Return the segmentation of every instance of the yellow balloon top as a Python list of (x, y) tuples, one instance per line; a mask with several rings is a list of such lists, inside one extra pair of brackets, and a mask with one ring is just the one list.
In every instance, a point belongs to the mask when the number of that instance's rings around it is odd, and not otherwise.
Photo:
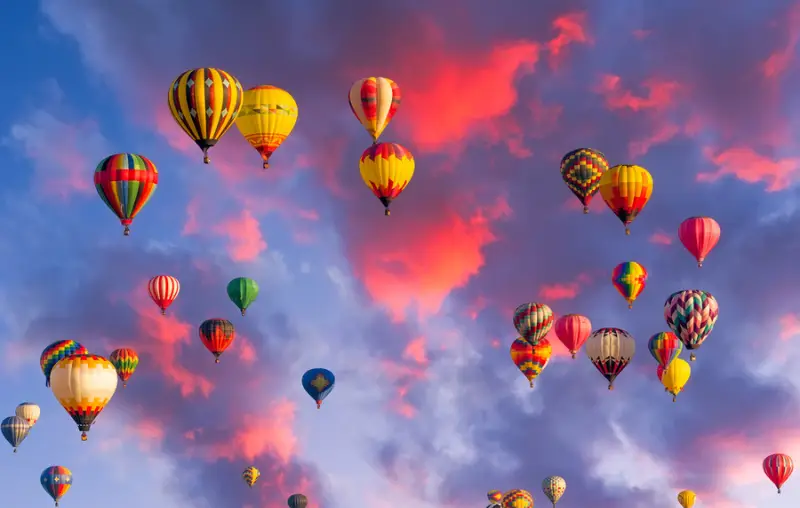
[(673, 394), (673, 401), (676, 400), (677, 394), (681, 392), (691, 376), (691, 367), (689, 363), (680, 358), (675, 358), (667, 367), (664, 371), (661, 380), (666, 390)]
[(691, 508), (694, 506), (696, 499), (696, 495), (694, 491), (688, 490), (684, 490), (679, 493), (677, 497), (678, 502), (682, 508)]
[(249, 89), (243, 93), (243, 106), (236, 119), (236, 126), (245, 138), (261, 155), (264, 169), (269, 168), (269, 158), (291, 133), (296, 124), (298, 117), (298, 107), (296, 101), (286, 90), (270, 85), (263, 85)]

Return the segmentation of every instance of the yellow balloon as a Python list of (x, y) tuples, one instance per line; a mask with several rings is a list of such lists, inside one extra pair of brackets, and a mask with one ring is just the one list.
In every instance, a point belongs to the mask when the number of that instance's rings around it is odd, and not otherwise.
[(694, 506), (696, 499), (696, 495), (694, 491), (688, 490), (684, 490), (679, 493), (677, 498), (680, 505), (684, 508), (691, 508)]
[(298, 118), (298, 107), (296, 101), (286, 90), (270, 85), (263, 85), (249, 89), (243, 93), (243, 105), (236, 119), (236, 126), (245, 138), (261, 155), (264, 169), (269, 168), (269, 158), (290, 134), (295, 126)]
[(680, 393), (690, 378), (691, 372), (691, 367), (689, 363), (680, 358), (675, 358), (664, 371), (662, 378), (662, 383), (669, 393), (673, 393), (673, 401), (675, 401), (678, 393)]
[(389, 204), (402, 193), (414, 175), (415, 163), (413, 156), (407, 149), (398, 144), (392, 143), (379, 143), (371, 146), (361, 155), (359, 166), (361, 175), (364, 182), (385, 207), (385, 216), (390, 215)]
[(241, 475), (247, 485), (251, 487), (256, 483), (261, 474), (261, 473), (257, 468), (253, 466), (248, 466)]

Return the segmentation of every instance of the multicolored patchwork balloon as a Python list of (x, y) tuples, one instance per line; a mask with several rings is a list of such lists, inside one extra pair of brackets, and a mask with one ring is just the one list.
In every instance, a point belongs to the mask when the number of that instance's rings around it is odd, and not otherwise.
[(47, 346), (42, 352), (40, 358), (40, 366), (46, 378), (46, 386), (50, 387), (50, 377), (52, 369), (60, 360), (69, 356), (88, 354), (88, 350), (84, 346), (73, 340), (61, 340), (53, 343)]
[(651, 354), (661, 367), (665, 368), (675, 359), (679, 356), (683, 349), (683, 345), (679, 338), (672, 332), (662, 332), (652, 336), (648, 341), (648, 348)]
[(116, 368), (119, 379), (123, 382), (123, 387), (126, 387), (127, 382), (135, 371), (139, 363), (139, 357), (135, 350), (128, 348), (120, 348), (120, 349), (113, 350), (108, 359), (114, 366)]
[(510, 350), (510, 354), (513, 362), (528, 380), (531, 388), (534, 388), (534, 381), (541, 373), (547, 365), (552, 355), (552, 347), (547, 339), (543, 339), (533, 346), (522, 338), (516, 338), (512, 344)]
[[(710, 334), (719, 315), (719, 309), (717, 301), (710, 293), (699, 290), (682, 290), (674, 293), (667, 298), (664, 307), (664, 316), (668, 325), (683, 343), (686, 348), (691, 351), (699, 348)], [(690, 357), (691, 362), (696, 358), (693, 352)]]
[(521, 336), (532, 345), (535, 345), (547, 335), (551, 329), (554, 323), (554, 316), (550, 307), (543, 303), (524, 303), (514, 310), (513, 322), (516, 329)]
[(609, 169), (609, 165), (603, 153), (590, 148), (580, 148), (567, 153), (561, 160), (560, 169), (562, 178), (568, 187), (583, 205), (584, 215), (589, 213), (589, 205), (593, 197), (599, 189), (601, 175)]
[(514, 489), (504, 493), (501, 503), (502, 508), (533, 508), (534, 502), (532, 495), (528, 491), (520, 489)]
[(66, 494), (72, 485), (73, 479), (71, 471), (65, 467), (61, 466), (50, 466), (43, 471), (40, 477), (40, 482), (43, 488), (54, 501), (58, 508), (60, 499)]
[(611, 277), (612, 284), (628, 303), (628, 307), (632, 308), (634, 302), (645, 288), (648, 275), (647, 270), (639, 263), (631, 261), (621, 263), (614, 268)]

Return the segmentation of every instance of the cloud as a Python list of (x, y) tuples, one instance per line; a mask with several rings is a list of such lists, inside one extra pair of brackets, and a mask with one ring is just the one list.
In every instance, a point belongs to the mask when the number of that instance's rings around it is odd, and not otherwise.
[(697, 181), (707, 183), (714, 182), (727, 175), (733, 176), (747, 183), (766, 183), (765, 191), (770, 192), (776, 192), (788, 188), (800, 174), (800, 157), (774, 159), (761, 155), (751, 148), (747, 147), (735, 147), (716, 152), (710, 149), (704, 151), (705, 156), (719, 169), (713, 171), (697, 173)]
[(228, 239), (227, 250), (232, 260), (236, 262), (246, 262), (255, 260), (259, 254), (267, 249), (267, 244), (262, 235), (259, 223), (248, 210), (244, 210), (239, 217), (232, 217), (224, 220), (212, 227), (211, 231)]
[(667, 81), (655, 78), (647, 79), (641, 86), (647, 92), (641, 95), (636, 95), (633, 91), (623, 88), (621, 76), (606, 74), (601, 77), (595, 91), (604, 97), (606, 106), (612, 110), (629, 110), (635, 112), (652, 109), (663, 109), (673, 104), (681, 85), (674, 81)]
[(673, 235), (672, 235), (660, 230), (656, 231), (650, 235), (649, 240), (651, 243), (659, 245), (671, 245), (674, 240)]

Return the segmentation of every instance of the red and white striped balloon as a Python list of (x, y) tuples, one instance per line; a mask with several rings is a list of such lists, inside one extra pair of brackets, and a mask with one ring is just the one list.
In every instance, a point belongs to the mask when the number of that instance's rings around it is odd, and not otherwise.
[(159, 275), (150, 279), (148, 283), (148, 291), (152, 299), (161, 310), (162, 315), (165, 315), (167, 309), (177, 297), (180, 291), (180, 283), (177, 278), (166, 275)]
[(781, 494), (781, 488), (791, 475), (793, 471), (794, 467), (792, 458), (786, 454), (776, 453), (766, 457), (763, 462), (763, 469), (766, 475), (773, 483), (777, 488), (777, 492)]

